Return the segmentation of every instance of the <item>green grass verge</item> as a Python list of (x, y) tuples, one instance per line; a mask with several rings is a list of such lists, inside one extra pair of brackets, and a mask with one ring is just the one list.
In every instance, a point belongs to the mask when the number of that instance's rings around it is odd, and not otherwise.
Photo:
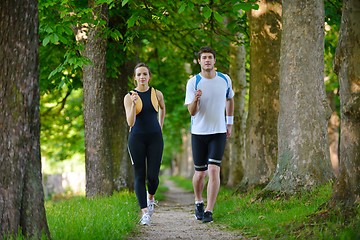
[[(261, 239), (332, 239), (351, 240), (360, 239), (360, 208), (358, 204), (353, 215), (345, 214), (341, 209), (336, 212), (328, 210), (325, 204), (331, 196), (332, 188), (330, 184), (318, 188), (313, 191), (288, 197), (281, 196), (259, 199), (257, 197), (260, 190), (254, 190), (246, 194), (235, 194), (233, 190), (221, 187), (214, 211), (215, 222), (227, 226), (229, 230), (239, 230), (246, 238)], [(126, 190), (109, 197), (99, 197), (95, 198), (75, 197), (67, 199), (46, 202), (47, 218), (52, 240), (62, 240), (75, 239), (80, 240), (105, 239), (109, 240), (116, 239), (125, 239), (137, 230), (140, 213), (135, 194)], [(169, 177), (188, 192), (192, 190), (191, 180), (178, 177)], [(156, 195), (156, 200), (164, 200), (164, 193), (168, 190), (166, 186), (160, 185)], [(23, 238), (17, 236), (18, 240)], [(10, 237), (4, 239), (15, 239)]]
[[(231, 230), (237, 230), (243, 233), (246, 237), (258, 239), (341, 239), (347, 240), (360, 239), (360, 212), (359, 205), (355, 212), (355, 217), (350, 218), (339, 211), (338, 214), (330, 211), (326, 209), (325, 204), (330, 198), (332, 191), (332, 186), (330, 184), (320, 187), (311, 192), (306, 192), (288, 197), (280, 196), (269, 198), (257, 199), (257, 195), (261, 190), (254, 190), (246, 194), (235, 194), (233, 190), (221, 187), (214, 210), (214, 218), (216, 222), (225, 225)], [(187, 190), (192, 190), (191, 180), (178, 177), (171, 177), (171, 180), (175, 181), (177, 185)]]
[(139, 209), (135, 195), (124, 190), (123, 192), (117, 193), (110, 197), (98, 197), (94, 198), (76, 197), (70, 199), (57, 201), (50, 201), (46, 202), (46, 206), (47, 218), (52, 240), (60, 240), (75, 239), (79, 240), (104, 239), (124, 239), (130, 233), (134, 231), (139, 219)]
[[(134, 192), (124, 191), (109, 197), (98, 197), (94, 198), (78, 197), (69, 197), (66, 199), (47, 201), (45, 205), (47, 214), (47, 218), (52, 240), (71, 240), (75, 239), (80, 240), (104, 239), (109, 240), (114, 239), (123, 239), (137, 231), (138, 224), (140, 215), (140, 211), (135, 194)], [(155, 196), (158, 201), (164, 200), (164, 194), (168, 189), (166, 186), (160, 185)]]

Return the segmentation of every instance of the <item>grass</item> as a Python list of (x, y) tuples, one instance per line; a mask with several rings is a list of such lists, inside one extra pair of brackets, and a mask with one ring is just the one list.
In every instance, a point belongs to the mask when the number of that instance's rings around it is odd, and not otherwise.
[[(360, 239), (360, 209), (359, 204), (352, 217), (340, 209), (337, 213), (326, 208), (326, 203), (331, 195), (332, 187), (328, 184), (310, 192), (298, 194), (289, 197), (279, 196), (268, 198), (258, 199), (259, 189), (246, 194), (234, 194), (233, 190), (221, 187), (214, 211), (214, 218), (217, 223), (227, 226), (229, 230), (239, 230), (246, 238), (261, 239), (328, 239), (351, 240)], [(140, 213), (135, 194), (128, 191), (123, 191), (110, 197), (99, 197), (89, 199), (85, 197), (73, 197), (47, 201), (45, 205), (50, 232), (53, 240), (66, 240), (75, 239), (80, 240), (105, 239), (109, 240), (116, 239), (125, 239), (137, 230)], [(177, 185), (192, 192), (192, 185), (191, 180), (178, 177), (170, 177)], [(156, 196), (156, 200), (163, 200), (168, 187), (160, 185)], [(16, 240), (22, 240), (20, 235)]]
[(75, 197), (70, 199), (57, 201), (49, 201), (46, 204), (47, 218), (52, 239), (57, 240), (76, 239), (80, 240), (103, 239), (122, 239), (134, 230), (139, 218), (139, 210), (136, 198), (134, 194), (127, 191), (120, 192), (122, 193), (117, 193), (110, 197), (99, 197), (90, 199), (83, 197)]
[[(355, 211), (355, 216), (350, 218), (340, 211), (336, 212), (328, 210), (325, 203), (329, 200), (332, 192), (332, 186), (330, 184), (320, 187), (311, 192), (300, 193), (289, 197), (279, 196), (263, 199), (256, 199), (260, 190), (255, 190), (246, 194), (234, 194), (233, 190), (222, 187), (218, 196), (214, 211), (214, 218), (216, 222), (225, 225), (231, 230), (238, 230), (248, 238), (263, 239), (341, 239), (347, 240), (360, 239), (360, 210), (359, 205)], [(187, 190), (192, 190), (191, 180), (176, 177), (170, 178), (180, 186)]]
[[(104, 239), (109, 240), (114, 239), (115, 240), (123, 239), (135, 232), (139, 221), (140, 211), (135, 194), (126, 190), (109, 197), (98, 197), (89, 199), (83, 196), (74, 197), (68, 196), (59, 200), (55, 199), (46, 202), (47, 219), (52, 239), (53, 240), (71, 240), (75, 239), (80, 240), (97, 240)], [(156, 200), (164, 200), (164, 194), (168, 187), (160, 185), (156, 194)]]

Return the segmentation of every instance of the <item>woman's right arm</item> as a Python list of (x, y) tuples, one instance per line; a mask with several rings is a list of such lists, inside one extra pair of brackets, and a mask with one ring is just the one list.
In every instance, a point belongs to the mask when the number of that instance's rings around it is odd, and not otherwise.
[(135, 124), (136, 116), (136, 99), (134, 99), (135, 96), (132, 97), (130, 94), (126, 94), (124, 98), (124, 105), (126, 113), (126, 119), (129, 126), (131, 127)]

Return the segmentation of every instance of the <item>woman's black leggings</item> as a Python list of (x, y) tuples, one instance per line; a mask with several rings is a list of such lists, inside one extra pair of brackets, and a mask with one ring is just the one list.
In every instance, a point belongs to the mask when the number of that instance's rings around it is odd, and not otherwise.
[(135, 134), (130, 133), (128, 140), (128, 148), (134, 171), (134, 186), (139, 205), (141, 209), (146, 208), (147, 206), (146, 179), (147, 181), (147, 187), (149, 194), (153, 195), (155, 194), (159, 184), (159, 175), (164, 143), (163, 144), (162, 132), (155, 132), (157, 133)]

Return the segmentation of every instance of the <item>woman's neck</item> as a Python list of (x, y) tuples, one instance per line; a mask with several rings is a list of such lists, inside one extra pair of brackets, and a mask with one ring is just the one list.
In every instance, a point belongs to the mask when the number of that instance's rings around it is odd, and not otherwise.
[(140, 92), (147, 92), (145, 91), (149, 90), (149, 86), (147, 85), (138, 85), (135, 89)]

